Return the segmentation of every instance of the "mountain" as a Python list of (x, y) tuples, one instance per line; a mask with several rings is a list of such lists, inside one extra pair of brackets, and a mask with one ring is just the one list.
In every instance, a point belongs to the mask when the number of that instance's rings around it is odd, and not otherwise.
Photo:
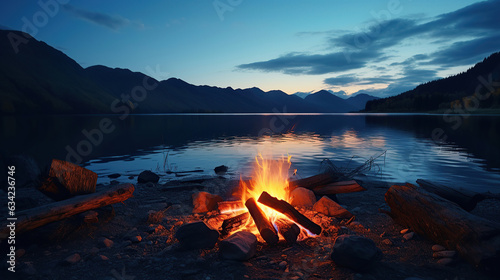
[(343, 112), (341, 113), (359, 111), (356, 107), (352, 105), (345, 100), (339, 97), (334, 95), (328, 91), (324, 90), (320, 90), (322, 91), (317, 92), (306, 97), (304, 100), (311, 104), (313, 104), (319, 108), (323, 112)]
[(349, 97), (346, 101), (353, 106), (358, 110), (362, 110), (365, 109), (366, 104), (368, 101), (380, 99), (381, 98), (370, 95), (362, 93), (361, 94), (357, 94), (356, 96)]
[(365, 112), (416, 112), (443, 111), (450, 110), (460, 113), (468, 113), (465, 111), (474, 111), (478, 109), (500, 109), (500, 89), (498, 86), (500, 79), (500, 52), (497, 52), (477, 64), (465, 72), (456, 75), (422, 84), (411, 90), (392, 97), (369, 101), (367, 102)]
[(311, 92), (297, 92), (292, 95), (294, 95), (299, 97), (303, 99), (309, 95), (313, 93)]

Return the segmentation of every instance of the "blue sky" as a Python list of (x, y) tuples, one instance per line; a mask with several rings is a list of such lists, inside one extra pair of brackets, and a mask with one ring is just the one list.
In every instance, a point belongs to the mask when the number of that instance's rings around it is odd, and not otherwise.
[[(451, 1), (405, 0), (361, 1), (331, 0), (306, 1), (208, 0), (151, 0), (144, 4), (137, 1), (56, 0), (22, 1), (3, 1), (0, 5), (0, 27), (26, 31), (35, 37), (64, 52), (84, 67), (100, 64), (111, 67), (127, 68), (149, 74), (158, 79), (176, 77), (193, 84), (237, 88), (258, 87), (264, 90), (280, 89), (288, 93), (317, 91), (323, 89), (346, 92), (352, 94), (360, 91), (382, 96), (397, 94), (424, 82), (464, 71), (493, 52), (500, 51), (500, 1), (477, 1), (455, 0)], [(160, 70), (151, 72), (146, 69)]]

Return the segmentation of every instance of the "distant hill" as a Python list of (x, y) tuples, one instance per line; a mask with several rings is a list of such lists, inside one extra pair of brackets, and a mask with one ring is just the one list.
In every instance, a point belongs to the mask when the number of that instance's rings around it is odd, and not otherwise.
[[(100, 65), (84, 68), (60, 51), (19, 31), (0, 30), (0, 96), (2, 100), (0, 114), (29, 114), (110, 113), (124, 113), (124, 109), (134, 113), (229, 112), (344, 112), (355, 110), (353, 106), (334, 96), (318, 101), (318, 94), (309, 102), (295, 95), (290, 95), (278, 90), (265, 92), (257, 88), (237, 89), (206, 86), (196, 86), (175, 78), (162, 81), (158, 81), (144, 74), (126, 69), (112, 68)], [(137, 101), (131, 96), (135, 87), (143, 85), (145, 79), (156, 86), (145, 93), (144, 97)], [(19, 45), (19, 53), (16, 54), (9, 40), (9, 34), (28, 39), (28, 43)], [(143, 94), (139, 90), (136, 94)]]
[(324, 112), (352, 112), (359, 110), (354, 106), (345, 100), (339, 97), (334, 95), (328, 91), (322, 90), (318, 92), (307, 96), (304, 100), (320, 108)]
[[(377, 100), (367, 101), (365, 112), (418, 112), (443, 111), (453, 108), (457, 113), (461, 110), (473, 108), (490, 109), (500, 109), (500, 87), (494, 85), (500, 81), (500, 53), (494, 53), (465, 72), (450, 77), (429, 82), (419, 85), (414, 89), (395, 96)], [(477, 88), (481, 89), (477, 92), (485, 97), (489, 89), (478, 79), (481, 77), (489, 83), (489, 78), (491, 74), (493, 93), (489, 97), (477, 103), (478, 98), (473, 98)]]
[(297, 92), (292, 95), (294, 95), (299, 97), (303, 99), (309, 95), (313, 93), (311, 92)]
[(358, 111), (361, 110), (365, 109), (366, 104), (368, 101), (380, 99), (381, 98), (370, 95), (362, 93), (360, 94), (358, 94), (355, 96), (350, 97), (346, 99), (347, 103), (348, 103), (355, 107)]

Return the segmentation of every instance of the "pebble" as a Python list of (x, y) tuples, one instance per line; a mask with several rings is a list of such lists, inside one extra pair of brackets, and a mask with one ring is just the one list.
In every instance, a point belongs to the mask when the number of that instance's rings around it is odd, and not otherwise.
[(80, 255), (77, 253), (74, 254), (69, 256), (64, 260), (66, 262), (64, 263), (70, 264), (74, 264), (80, 261), (81, 259)]
[(393, 245), (393, 242), (389, 239), (385, 239), (381, 241), (383, 242), (382, 243), (389, 246)]
[(448, 265), (452, 263), (453, 261), (453, 259), (451, 258), (441, 258), (443, 259), (439, 259), (437, 262), (438, 264), (443, 265)]
[(436, 252), (433, 253), (433, 258), (452, 258), (456, 255), (456, 251), (450, 250), (446, 251), (442, 251)]
[(432, 246), (432, 251), (437, 252), (446, 250), (447, 249), (443, 246), (437, 244)]
[(414, 236), (414, 232), (411, 232), (404, 234), (403, 238), (408, 241), (409, 240), (411, 240)]
[(130, 238), (130, 241), (134, 243), (138, 243), (142, 241), (142, 237), (139, 235), (135, 236), (134, 236)]
[(405, 234), (410, 230), (408, 229), (404, 229), (400, 231), (401, 234)]
[(99, 255), (99, 259), (104, 261), (108, 261), (109, 259), (109, 258), (103, 255)]
[(109, 248), (113, 246), (114, 242), (111, 240), (107, 238), (102, 238), (101, 240), (100, 238), (100, 243), (105, 247)]
[(16, 259), (17, 258), (19, 258), (25, 255), (26, 252), (25, 249), (17, 249), (15, 252)]
[(289, 279), (293, 280), (297, 280), (301, 278), (298, 276), (294, 276), (289, 278)]
[(279, 267), (281, 268), (285, 268), (287, 266), (287, 262), (285, 261), (283, 261), (279, 263)]

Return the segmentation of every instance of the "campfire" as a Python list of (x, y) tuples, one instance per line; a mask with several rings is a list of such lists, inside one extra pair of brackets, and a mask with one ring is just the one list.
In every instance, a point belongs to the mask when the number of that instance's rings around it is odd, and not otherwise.
[(222, 225), (222, 235), (228, 235), (240, 231), (250, 231), (270, 245), (276, 244), (280, 239), (290, 243), (310, 237), (315, 237), (321, 233), (322, 228), (298, 211), (289, 203), (291, 188), (289, 180), (291, 161), (291, 156), (283, 157), (280, 159), (266, 159), (260, 153), (255, 159), (253, 172), (251, 180), (246, 180), (240, 179), (239, 188), (235, 196), (240, 200), (220, 202), (219, 207), (221, 214), (231, 215), (231, 217), (225, 220)]

